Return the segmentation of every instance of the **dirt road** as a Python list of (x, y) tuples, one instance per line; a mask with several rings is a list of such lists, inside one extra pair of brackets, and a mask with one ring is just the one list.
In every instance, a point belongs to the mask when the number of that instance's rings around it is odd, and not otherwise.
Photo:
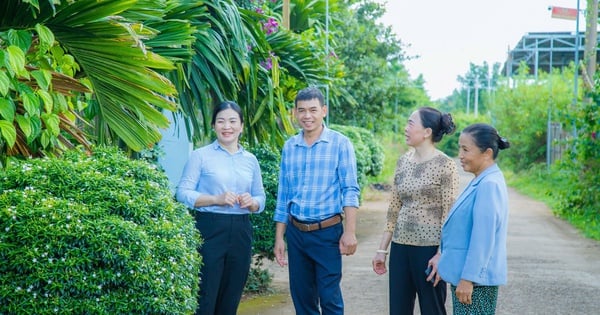
[[(577, 231), (568, 224), (552, 215), (549, 209), (543, 204), (509, 189), (510, 209), (508, 248), (509, 272), (508, 285), (500, 287), (497, 314), (540, 315), (559, 315), (563, 314), (592, 315), (600, 314), (600, 243), (583, 238)], [(384, 224), (389, 197), (388, 193), (377, 192), (366, 197), (360, 209), (357, 236), (359, 240), (358, 250), (355, 255), (343, 258), (344, 269), (342, 285), (345, 303), (346, 314), (353, 315), (378, 314), (388, 314), (388, 284), (387, 275), (379, 276), (371, 270), (371, 260), (379, 242)], [(239, 315), (280, 315), (295, 314), (287, 285), (287, 269), (272, 263), (269, 267), (274, 276), (274, 283), (277, 293), (267, 297), (261, 297), (244, 301), (240, 307)], [(461, 173), (461, 187), (467, 184), (473, 176)], [(448, 314), (452, 314), (450, 297), (446, 303)], [(415, 314), (419, 314), (418, 305)]]

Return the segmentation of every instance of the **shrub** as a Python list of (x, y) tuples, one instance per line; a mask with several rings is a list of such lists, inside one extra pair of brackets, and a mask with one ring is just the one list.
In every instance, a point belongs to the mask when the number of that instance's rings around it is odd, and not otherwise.
[(280, 164), (280, 155), (279, 151), (265, 144), (261, 144), (247, 149), (257, 157), (261, 167), (261, 171), (266, 197), (266, 203), (264, 211), (259, 214), (250, 216), (253, 228), (253, 245), (252, 252), (254, 257), (254, 261), (244, 291), (247, 293), (263, 293), (267, 291), (272, 281), (272, 277), (268, 270), (263, 268), (263, 259), (274, 260), (274, 255), (272, 251), (275, 239), (275, 224), (273, 217), (275, 211), (277, 198), (278, 180)]
[(196, 307), (199, 269), (202, 260), (196, 251), (201, 242), (191, 217), (185, 207), (174, 200), (165, 175), (148, 162), (131, 160), (114, 149), (98, 148), (90, 157), (79, 151), (69, 151), (61, 158), (12, 161), (0, 180), (0, 249), (0, 314), (7, 314), (48, 314), (192, 314)]
[(357, 168), (359, 183), (360, 187), (365, 187), (369, 176), (373, 177), (378, 175), (382, 172), (384, 160), (383, 148), (380, 143), (371, 132), (366, 129), (359, 127), (339, 125), (331, 125), (331, 129), (338, 131), (348, 137), (352, 143), (354, 147), (357, 163)]
[(276, 149), (272, 148), (265, 144), (263, 144), (247, 149), (257, 157), (260, 165), (266, 197), (266, 203), (264, 211), (259, 214), (250, 216), (253, 227), (253, 255), (258, 257), (259, 259), (266, 258), (270, 260), (274, 260), (273, 248), (275, 237), (275, 225), (273, 218), (276, 206), (277, 198), (278, 181), (280, 165), (280, 153)]

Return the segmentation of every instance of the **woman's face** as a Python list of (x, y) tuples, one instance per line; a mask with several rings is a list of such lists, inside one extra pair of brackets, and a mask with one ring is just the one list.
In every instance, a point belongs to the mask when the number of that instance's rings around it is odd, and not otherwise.
[(239, 115), (235, 110), (231, 109), (226, 109), (219, 112), (216, 116), (215, 122), (213, 127), (217, 136), (219, 142), (224, 145), (230, 145), (238, 142), (239, 137), (242, 131), (243, 124)]
[(428, 136), (430, 136), (431, 132), (429, 128), (424, 128), (421, 121), (420, 115), (418, 111), (415, 111), (410, 115), (407, 126), (405, 128), (405, 137), (407, 145), (412, 146), (410, 147), (415, 147), (422, 143)]
[(491, 151), (491, 149), (481, 152), (480, 148), (476, 146), (473, 137), (469, 134), (461, 133), (459, 139), (459, 157), (461, 165), (464, 171), (475, 174), (475, 176), (479, 175), (488, 165), (490, 155), (488, 151)]

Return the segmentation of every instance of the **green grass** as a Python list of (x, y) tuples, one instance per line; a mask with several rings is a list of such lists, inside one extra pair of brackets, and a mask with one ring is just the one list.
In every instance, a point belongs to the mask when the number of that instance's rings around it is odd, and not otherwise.
[(503, 171), (509, 186), (513, 187), (520, 192), (530, 197), (543, 202), (549, 207), (554, 214), (567, 221), (582, 233), (586, 237), (596, 240), (600, 240), (600, 211), (597, 209), (591, 209), (587, 211), (580, 209), (574, 209), (568, 205), (566, 197), (573, 188), (573, 180), (572, 175), (558, 169), (547, 170), (545, 165), (536, 165), (528, 170), (517, 174), (507, 171)]

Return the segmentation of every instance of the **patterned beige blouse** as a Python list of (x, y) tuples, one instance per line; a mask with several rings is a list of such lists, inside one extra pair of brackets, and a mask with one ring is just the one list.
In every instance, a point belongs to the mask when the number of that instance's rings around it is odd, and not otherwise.
[(436, 246), (440, 244), (441, 227), (452, 205), (457, 198), (459, 181), (458, 171), (456, 162), (437, 149), (437, 154), (432, 159), (418, 163), (413, 160), (414, 150), (411, 150), (399, 158), (396, 168), (391, 199), (387, 215), (387, 232), (393, 232), (392, 241), (401, 244), (419, 246)]

